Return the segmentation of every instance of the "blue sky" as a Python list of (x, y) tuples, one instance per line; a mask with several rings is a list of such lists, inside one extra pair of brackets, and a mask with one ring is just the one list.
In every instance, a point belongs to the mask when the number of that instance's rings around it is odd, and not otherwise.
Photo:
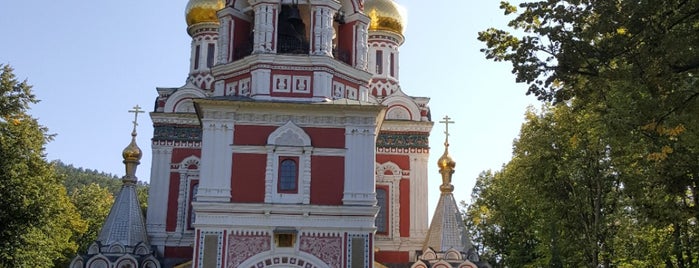
[[(121, 152), (129, 143), (133, 114), (126, 112), (137, 104), (149, 111), (153, 110), (157, 87), (179, 87), (185, 83), (189, 64), (190, 38), (187, 34), (183, 12), (188, 0), (139, 0), (105, 1), (66, 0), (62, 1), (0, 1), (0, 27), (3, 31), (0, 43), (0, 63), (12, 65), (19, 79), (27, 79), (41, 102), (32, 107), (31, 113), (57, 137), (46, 146), (47, 160), (59, 159), (66, 163), (124, 176)], [(513, 140), (517, 137), (526, 107), (531, 104), (539, 106), (534, 97), (525, 95), (526, 85), (515, 83), (509, 64), (489, 61), (478, 50), (484, 46), (476, 38), (478, 32), (490, 27), (504, 27), (507, 19), (498, 8), (500, 1), (414, 0), (398, 0), (407, 9), (408, 22), (405, 34), (406, 40), (400, 51), (400, 81), (403, 91), (410, 95), (430, 97), (432, 120), (436, 122), (448, 114), (456, 123), (450, 126), (450, 152), (457, 165), (453, 181), (456, 199), (469, 201), (471, 191), (479, 172), (490, 169), (497, 170), (510, 159)], [(444, 125), (435, 123), (430, 142), (432, 152), (429, 165), (430, 195), (430, 215), (435, 205), (441, 181), (436, 162), (443, 151)], [(148, 181), (150, 175), (152, 124), (148, 116), (139, 116), (138, 143), (144, 153), (137, 175), (140, 180)]]

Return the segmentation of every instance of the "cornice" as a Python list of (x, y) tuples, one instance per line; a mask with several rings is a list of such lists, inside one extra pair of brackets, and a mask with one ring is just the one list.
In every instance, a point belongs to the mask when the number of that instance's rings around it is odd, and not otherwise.
[(219, 213), (230, 214), (261, 215), (270, 216), (277, 215), (310, 217), (315, 216), (322, 217), (322, 216), (345, 217), (369, 217), (373, 218), (378, 211), (378, 207), (372, 206), (344, 206), (314, 205), (292, 204), (249, 203), (225, 203), (203, 202), (192, 202), (192, 206), (197, 213)]
[(434, 122), (430, 121), (418, 121), (396, 120), (384, 120), (380, 132), (391, 132), (412, 133), (421, 132), (426, 133), (430, 133), (433, 127)]
[(238, 76), (259, 69), (284, 70), (307, 71), (324, 71), (356, 84), (366, 84), (372, 79), (372, 74), (366, 71), (355, 68), (331, 57), (324, 56), (304, 55), (293, 55), (273, 54), (254, 54), (230, 63), (217, 65), (212, 68), (212, 73), (219, 80)]
[(379, 125), (385, 112), (385, 106), (377, 104), (360, 103), (354, 104), (304, 103), (252, 101), (244, 101), (224, 99), (195, 99), (194, 102), (201, 120), (212, 119), (206, 116), (225, 115), (225, 118), (212, 118), (219, 119), (235, 120), (237, 124), (251, 123), (256, 124), (277, 125), (291, 121), (301, 126), (321, 126), (343, 127), (349, 125), (359, 125), (374, 126)]
[(153, 125), (185, 125), (196, 126), (200, 125), (199, 120), (195, 113), (169, 113), (155, 112), (151, 112), (150, 115)]

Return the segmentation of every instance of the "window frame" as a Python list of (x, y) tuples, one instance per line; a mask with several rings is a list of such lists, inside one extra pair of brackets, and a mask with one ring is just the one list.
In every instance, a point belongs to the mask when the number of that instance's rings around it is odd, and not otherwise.
[[(277, 193), (288, 194), (298, 194), (299, 184), (299, 156), (279, 156), (278, 161), (277, 189)], [(294, 166), (294, 188), (288, 190), (282, 189), (284, 172), (285, 172), (283, 164), (288, 161), (293, 162)]]

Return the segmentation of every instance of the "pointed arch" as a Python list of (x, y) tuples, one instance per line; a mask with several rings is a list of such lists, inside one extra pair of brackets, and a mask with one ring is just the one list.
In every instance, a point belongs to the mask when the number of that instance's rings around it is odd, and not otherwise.
[(453, 248), (449, 248), (451, 249), (447, 250), (444, 256), (444, 259), (449, 260), (462, 260), (463, 258), (461, 253)]
[(86, 264), (86, 267), (95, 268), (108, 268), (110, 267), (110, 263), (108, 259), (103, 255), (101, 254), (97, 254), (89, 259)]
[[(267, 167), (273, 167), (266, 172), (265, 187), (265, 203), (283, 203), (306, 204), (310, 204), (310, 187), (311, 155), (312, 149), (310, 136), (301, 128), (289, 120), (288, 122), (279, 127), (268, 136), (267, 143)], [(285, 181), (290, 178), (294, 180), (291, 182), (285, 182), (284, 185), (295, 185), (292, 190), (281, 187), (282, 175), (286, 176), (289, 173), (284, 171), (293, 171), (292, 177), (284, 177)], [(283, 169), (281, 164), (288, 164), (288, 167), (294, 168)]]
[(432, 267), (433, 268), (452, 268), (452, 265), (448, 262), (444, 260), (439, 260), (439, 261), (433, 264)]
[(427, 264), (421, 260), (419, 260), (412, 264), (410, 268), (427, 268)]
[(127, 254), (121, 257), (115, 261), (115, 268), (130, 268), (137, 267), (137, 260), (132, 256)]
[(270, 145), (285, 146), (311, 146), (311, 140), (309, 135), (302, 129), (289, 120), (286, 124), (278, 128), (268, 136), (268, 141), (266, 142)]

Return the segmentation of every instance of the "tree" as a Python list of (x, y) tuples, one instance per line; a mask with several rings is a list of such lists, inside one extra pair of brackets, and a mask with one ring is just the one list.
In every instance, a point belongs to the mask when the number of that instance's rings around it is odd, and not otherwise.
[(85, 224), (68, 198), (60, 177), (56, 175), (52, 167), (44, 158), (44, 146), (51, 138), (46, 129), (27, 113), (29, 105), (38, 102), (26, 81), (20, 82), (16, 79), (10, 66), (0, 64), (0, 197), (0, 223), (0, 267), (50, 267), (65, 261), (67, 255), (75, 254), (77, 244), (70, 239), (74, 234), (84, 232)]
[(536, 2), (525, 2), (520, 4), (521, 11), (507, 2), (501, 2), (500, 7), (506, 15), (518, 14), (508, 25), (520, 33), (520, 38), (502, 29), (491, 28), (479, 33), (479, 40), (485, 42), (487, 47), (482, 50), (490, 60), (511, 62), (517, 82), (530, 84), (527, 94), (533, 94), (544, 100), (564, 101), (573, 97), (597, 96), (602, 98), (607, 87), (591, 88), (589, 84), (606, 83), (617, 81), (636, 81), (647, 86), (642, 89), (656, 96), (675, 96), (674, 102), (679, 108), (684, 107), (697, 98), (698, 92), (695, 84), (699, 73), (699, 37), (696, 33), (699, 28), (699, 2), (690, 0), (652, 0), (630, 1), (580, 0), (572, 1), (545, 0)]
[[(507, 15), (517, 15), (508, 23), (515, 33), (492, 28), (478, 34), (487, 47), (482, 50), (488, 59), (511, 62), (516, 81), (529, 84), (527, 93), (537, 95), (541, 101), (556, 103), (555, 113), (568, 109), (573, 116), (588, 116), (586, 120), (574, 120), (593, 132), (575, 130), (571, 140), (578, 142), (582, 137), (603, 147), (584, 147), (566, 158), (554, 158), (538, 167), (548, 167), (555, 162), (557, 172), (570, 178), (577, 176), (580, 181), (589, 181), (597, 175), (611, 176), (619, 192), (610, 196), (618, 211), (610, 214), (612, 237), (604, 242), (609, 251), (599, 256), (615, 265), (694, 267), (699, 264), (699, 228), (696, 223), (699, 216), (699, 163), (699, 121), (696, 115), (699, 111), (699, 37), (699, 0), (657, 0), (623, 1), (584, 0), (568, 1), (542, 0), (521, 3), (518, 8), (503, 1), (500, 6)], [(603, 162), (590, 161), (600, 148), (605, 148)], [(610, 167), (606, 173), (597, 173), (591, 168), (601, 163)], [(540, 178), (554, 184), (558, 175)], [(552, 120), (558, 126), (565, 125), (566, 121)], [(542, 143), (536, 147), (539, 151), (548, 144)], [(643, 233), (631, 230), (627, 226), (634, 226)], [(560, 135), (553, 132), (544, 135)], [(516, 152), (512, 164), (518, 158)]]
[(81, 253), (85, 253), (90, 245), (96, 240), (107, 217), (114, 201), (114, 197), (107, 188), (104, 188), (95, 183), (94, 183), (74, 189), (71, 195), (71, 201), (78, 210), (82, 219), (86, 221), (87, 225), (87, 231), (77, 236), (76, 241), (79, 247), (77, 252)]

